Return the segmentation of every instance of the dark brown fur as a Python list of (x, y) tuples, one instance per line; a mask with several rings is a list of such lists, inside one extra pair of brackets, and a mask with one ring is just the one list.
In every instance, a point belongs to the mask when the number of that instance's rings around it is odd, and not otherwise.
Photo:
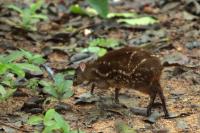
[(91, 93), (95, 87), (102, 89), (107, 89), (110, 87), (116, 88), (115, 93), (115, 99), (117, 103), (119, 102), (118, 98), (119, 90), (122, 88), (131, 88), (139, 91), (149, 95), (150, 97), (150, 102), (147, 111), (147, 115), (151, 115), (151, 109), (153, 105), (156, 95), (158, 94), (162, 102), (163, 108), (166, 116), (168, 116), (168, 112), (166, 107), (165, 98), (162, 89), (160, 85), (160, 78), (163, 67), (162, 66), (159, 59), (148, 52), (142, 49), (131, 47), (125, 47), (120, 49), (109, 52), (105, 55), (95, 61), (86, 63), (85, 69), (83, 70), (78, 69), (76, 73), (76, 77), (74, 81), (74, 85), (77, 85), (81, 83), (85, 80), (93, 83)]

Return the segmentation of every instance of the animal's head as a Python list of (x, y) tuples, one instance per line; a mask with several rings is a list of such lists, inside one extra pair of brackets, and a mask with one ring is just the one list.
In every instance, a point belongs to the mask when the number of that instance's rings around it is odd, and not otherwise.
[(75, 86), (79, 85), (84, 82), (87, 78), (85, 77), (87, 77), (86, 68), (86, 64), (84, 63), (80, 63), (78, 67), (75, 72), (73, 83), (73, 86)]

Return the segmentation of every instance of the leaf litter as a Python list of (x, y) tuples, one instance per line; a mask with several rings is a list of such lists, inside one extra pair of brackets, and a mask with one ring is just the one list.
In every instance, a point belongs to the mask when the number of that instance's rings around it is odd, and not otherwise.
[[(140, 2), (138, 1), (121, 1), (111, 4), (111, 11), (115, 13), (122, 12), (134, 12), (155, 17), (159, 22), (155, 25), (126, 26), (122, 24), (114, 22), (115, 18), (107, 21), (96, 16), (90, 17), (82, 16), (71, 14), (65, 10), (74, 3), (78, 3), (80, 6), (84, 5), (84, 1), (64, 1), (65, 8), (61, 7), (59, 1), (53, 2), (49, 2), (47, 5), (49, 21), (41, 23), (38, 31), (31, 32), (27, 32), (21, 29), (14, 28), (8, 20), (12, 17), (17, 15), (1, 6), (0, 9), (3, 13), (0, 17), (0, 46), (2, 53), (7, 53), (7, 50), (18, 50), (18, 48), (22, 48), (26, 50), (43, 54), (48, 61), (50, 67), (54, 72), (64, 71), (69, 67), (76, 68), (79, 62), (92, 60), (98, 57), (90, 53), (81, 53), (81, 49), (88, 47), (89, 40), (100, 38), (112, 38), (120, 40), (119, 48), (124, 44), (137, 46), (141, 44), (145, 44), (145, 48), (150, 49), (156, 54), (161, 56), (162, 61), (166, 61), (166, 57), (168, 63), (176, 63), (181, 65), (192, 66), (199, 63), (200, 56), (199, 51), (199, 37), (198, 33), (199, 25), (197, 20), (199, 16), (199, 3), (197, 0), (178, 2), (168, 1), (164, 0), (160, 1), (154, 0)], [(77, 122), (79, 128), (86, 132), (96, 132), (113, 133), (117, 130), (126, 130), (123, 128), (134, 131), (141, 132), (200, 132), (200, 99), (199, 95), (200, 89), (200, 84), (199, 69), (193, 70), (189, 69), (183, 70), (179, 69), (176, 73), (172, 73), (177, 68), (168, 69), (164, 69), (161, 82), (166, 96), (168, 108), (174, 117), (170, 119), (163, 119), (160, 106), (153, 108), (151, 116), (146, 117), (146, 108), (149, 98), (144, 95), (129, 89), (123, 89), (120, 93), (120, 100), (127, 108), (112, 106), (112, 96), (113, 91), (95, 89), (95, 95), (91, 97), (82, 96), (82, 94), (89, 92), (89, 86), (73, 88), (74, 94), (71, 98), (65, 99), (60, 103), (53, 100), (49, 100), (46, 95), (42, 91), (37, 94), (30, 92), (26, 92), (26, 95), (18, 97), (13, 97), (1, 103), (0, 110), (0, 120), (14, 126), (16, 120), (23, 121), (28, 114), (27, 112), (32, 113), (41, 113), (48, 109), (54, 107), (61, 111), (69, 122), (73, 129), (77, 129)], [(15, 127), (21, 127), (28, 130), (33, 129), (21, 123)], [(49, 74), (44, 74), (37, 77), (41, 80), (47, 78)], [(9, 129), (5, 125), (3, 127), (4, 131), (17, 130), (14, 128)], [(85, 29), (90, 30), (90, 34), (86, 34)], [(107, 47), (107, 52), (115, 48)], [(121, 14), (115, 14), (116, 17), (121, 17)], [(88, 103), (86, 104), (75, 104), (79, 99), (78, 103)], [(124, 14), (129, 17), (133, 17), (129, 14)], [(48, 48), (47, 52), (42, 48)], [(16, 115), (16, 117), (10, 117), (10, 115)], [(42, 86), (38, 86), (39, 91)], [(98, 97), (103, 96), (103, 100)], [(160, 102), (157, 98), (155, 102)], [(1, 4), (5, 1), (0, 1)], [(36, 101), (34, 98), (36, 94)], [(116, 121), (123, 121), (118, 123)]]

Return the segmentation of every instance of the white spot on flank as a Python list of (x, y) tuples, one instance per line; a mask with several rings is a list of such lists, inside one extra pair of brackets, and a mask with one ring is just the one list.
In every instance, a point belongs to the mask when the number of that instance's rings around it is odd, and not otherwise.
[(133, 74), (141, 64), (142, 64), (148, 59), (144, 58), (145, 59), (141, 60), (141, 62), (137, 64), (133, 70), (132, 70), (131, 74)]
[[(140, 63), (138, 63), (132, 71), (127, 73), (127, 72), (120, 69), (118, 70), (114, 69), (109, 72), (105, 73), (100, 72), (98, 69), (92, 68), (92, 71), (96, 72), (100, 77), (105, 77), (106, 78), (107, 77), (114, 72), (116, 72), (123, 75), (123, 77), (118, 77), (120, 78), (118, 79), (122, 78), (121, 79), (123, 78), (124, 81), (126, 81), (126, 77), (129, 77), (134, 74), (138, 67), (142, 64), (148, 59), (145, 58), (141, 60)], [(134, 55), (133, 53), (135, 53), (136, 55), (136, 51), (131, 54)], [(102, 63), (107, 63), (105, 61)], [(130, 59), (129, 63), (131, 61)], [(140, 74), (139, 72), (138, 74)], [(137, 80), (136, 78), (135, 80)]]
[(128, 64), (128, 68), (130, 68), (130, 65), (132, 61), (132, 57), (133, 58), (136, 53), (137, 55), (137, 51), (136, 51), (132, 52), (132, 54), (130, 56)]

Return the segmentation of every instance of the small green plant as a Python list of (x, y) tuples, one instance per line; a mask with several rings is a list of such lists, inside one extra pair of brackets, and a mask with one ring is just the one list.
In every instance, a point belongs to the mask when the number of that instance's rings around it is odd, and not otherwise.
[(24, 73), (22, 69), (20, 68), (14, 63), (13, 62), (19, 58), (23, 57), (22, 56), (22, 54), (18, 52), (13, 52), (8, 55), (0, 55), (0, 75), (7, 73), (9, 71), (16, 74), (20, 77), (24, 77), (25, 74)]
[(83, 8), (78, 5), (79, 4), (73, 5), (71, 5), (69, 9), (70, 12), (75, 14), (86, 15), (91, 16), (98, 15), (98, 14), (103, 18), (107, 18), (107, 15), (109, 11), (108, 4), (108, 0), (86, 0), (87, 2), (92, 8)]
[(145, 16), (145, 17), (130, 18), (122, 19), (118, 19), (117, 22), (120, 23), (125, 23), (129, 25), (138, 26), (142, 26), (154, 24), (160, 22), (154, 18), (149, 16)]
[(89, 52), (97, 54), (98, 56), (102, 56), (107, 53), (106, 47), (107, 48), (113, 48), (117, 46), (119, 46), (119, 41), (115, 39), (109, 38), (110, 39), (98, 38), (97, 39), (91, 40), (89, 43), (89, 47), (82, 50), (84, 51), (81, 52)]
[(89, 46), (93, 47), (97, 46), (107, 48), (113, 48), (119, 45), (119, 41), (115, 39), (111, 38), (106, 39), (104, 38), (99, 38), (92, 40), (89, 42)]
[(94, 53), (98, 56), (100, 57), (106, 54), (107, 52), (108, 51), (104, 48), (101, 48), (97, 46), (95, 47), (91, 47), (89, 46), (88, 48), (84, 48), (82, 52), (87, 52)]
[(38, 54), (34, 54), (28, 51), (26, 51), (22, 49), (20, 49), (20, 51), (24, 56), (28, 63), (31, 64), (39, 65), (45, 63), (46, 60), (44, 59), (42, 55)]
[(5, 87), (0, 84), (0, 101), (5, 101), (7, 99), (11, 96), (12, 96), (12, 94), (17, 90), (15, 89), (10, 89), (12, 88), (7, 89), (3, 88)]
[(71, 130), (69, 124), (65, 121), (63, 117), (53, 109), (49, 109), (45, 114), (44, 116), (34, 116), (30, 117), (27, 123), (31, 125), (36, 125), (43, 124), (44, 127), (42, 133), (51, 133), (55, 132), (68, 133), (84, 133), (80, 131)]
[(40, 68), (37, 66), (33, 64), (28, 63), (24, 62), (26, 63), (21, 62), (23, 63), (18, 63), (20, 59), (21, 60), (24, 56), (24, 53), (20, 51), (14, 51), (12, 52), (8, 55), (0, 55), (0, 75), (7, 74), (5, 73), (10, 72), (16, 74), (20, 77), (24, 77), (25, 75), (25, 71), (29, 71), (37, 73), (41, 73), (42, 72)]
[(137, 26), (142, 26), (149, 25), (157, 23), (158, 23), (160, 22), (156, 19), (150, 16), (148, 16), (140, 15), (134, 12), (130, 13), (132, 12), (126, 12), (122, 13), (109, 13), (107, 16), (107, 18), (111, 19), (112, 18), (117, 18), (117, 22), (120, 23), (124, 23), (128, 25)]
[(71, 91), (71, 87), (73, 82), (72, 80), (66, 80), (64, 79), (64, 75), (60, 73), (59, 73), (55, 75), (54, 78), (54, 83), (50, 83), (43, 81), (40, 82), (40, 84), (41, 84), (45, 87), (43, 88), (45, 92), (60, 100), (62, 99), (71, 97), (73, 94), (72, 89)]
[(42, 0), (37, 0), (37, 2), (29, 4), (31, 5), (25, 8), (21, 8), (14, 5), (8, 5), (7, 7), (10, 9), (14, 10), (19, 13), (20, 17), (20, 20), (17, 22), (15, 22), (17, 27), (21, 27), (27, 30), (31, 30), (35, 31), (36, 29), (36, 28), (35, 24), (41, 20), (46, 20), (49, 18), (45, 15), (40, 13), (37, 13), (37, 9), (38, 11), (44, 3), (44, 1)]
[(94, 16), (98, 15), (98, 13), (95, 9), (88, 7), (86, 8), (82, 8), (80, 5), (76, 4), (75, 5), (71, 5), (69, 9), (69, 12), (73, 13), (73, 14), (86, 15), (91, 17)]
[[(80, 7), (77, 3), (76, 5), (72, 5), (69, 9), (70, 12), (76, 14), (92, 16), (100, 14), (99, 15), (103, 18), (107, 19), (118, 18), (115, 20), (119, 23), (124, 23), (128, 25), (137, 26), (142, 26), (149, 25), (157, 23), (159, 23), (159, 21), (153, 17), (149, 16), (140, 15), (134, 12), (130, 12), (114, 13), (113, 12), (109, 13), (109, 1), (107, 0), (86, 0), (86, 2), (93, 8), (86, 8)], [(96, 48), (91, 51), (98, 51), (101, 49), (97, 48)], [(104, 52), (106, 51), (100, 50)]]
[(36, 91), (36, 90), (38, 87), (39, 83), (39, 79), (35, 78), (30, 78), (32, 79), (28, 80), (27, 84), (27, 88), (29, 88), (34, 91)]
[[(15, 75), (16, 75), (20, 78), (23, 78), (25, 75), (25, 71), (27, 71), (37, 73), (42, 73), (42, 71), (36, 64), (38, 64), (42, 61), (37, 61), (36, 59), (42, 60), (40, 56), (36, 54), (37, 55), (31, 54), (32, 55), (27, 57), (28, 51), (20, 50), (22, 51), (12, 51), (10, 54), (6, 55), (4, 54), (0, 55), (0, 77), (1, 75), (0, 82), (0, 100), (5, 100), (9, 97), (15, 92), (16, 88), (16, 79)], [(34, 58), (34, 57), (38, 57), (39, 58)], [(33, 65), (32, 63), (36, 63), (34, 64)], [(31, 62), (30, 63), (26, 63), (29, 62)]]
[[(16, 90), (16, 86), (15, 88), (16, 84), (16, 81), (13, 79), (15, 79), (13, 74), (9, 73), (10, 74), (6, 74), (0, 78), (0, 101), (3, 101), (7, 99), (11, 96), (12, 96), (12, 95)], [(4, 87), (5, 85), (6, 87), (6, 88)]]
[(0, 82), (2, 84), (9, 87), (10, 88), (14, 88), (16, 84), (14, 74), (10, 73), (6, 74), (5, 75), (1, 77)]

